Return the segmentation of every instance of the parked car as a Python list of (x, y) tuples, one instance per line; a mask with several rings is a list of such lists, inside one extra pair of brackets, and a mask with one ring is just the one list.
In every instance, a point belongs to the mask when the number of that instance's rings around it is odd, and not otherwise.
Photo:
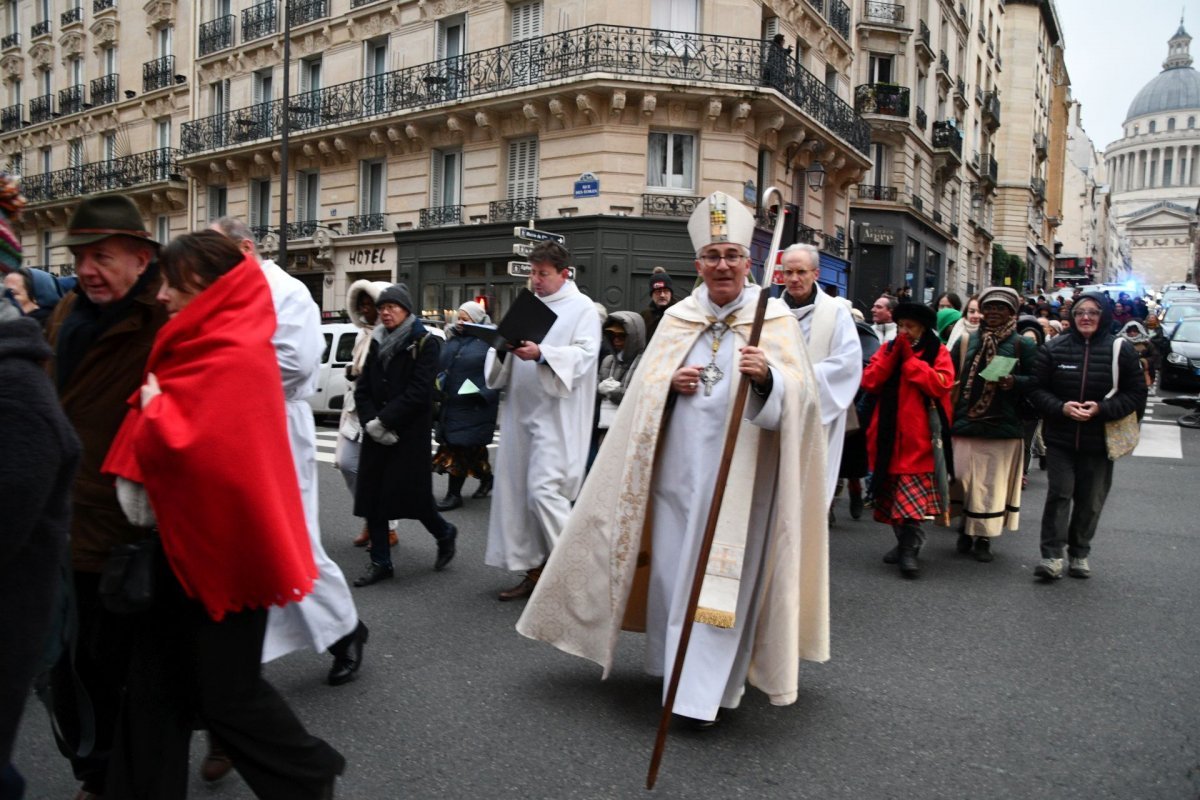
[(1200, 298), (1195, 302), (1188, 302), (1176, 301), (1165, 307), (1160, 316), (1161, 326), (1165, 337), (1170, 338), (1179, 322), (1183, 319), (1191, 317), (1200, 316)]
[(1159, 384), (1165, 390), (1181, 387), (1200, 386), (1200, 316), (1186, 318), (1178, 324), (1168, 343), (1167, 354), (1164, 360)]

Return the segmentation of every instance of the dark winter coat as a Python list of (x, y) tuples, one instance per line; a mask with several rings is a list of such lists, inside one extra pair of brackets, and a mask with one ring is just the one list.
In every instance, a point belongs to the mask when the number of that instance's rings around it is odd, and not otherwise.
[(35, 319), (24, 318), (0, 324), (0, 483), (4, 517), (0, 527), (0, 765), (9, 763), (17, 723), (45, 644), (68, 537), (71, 483), (79, 460), (80, 444), (58, 402), (55, 390), (43, 367), (52, 354)]
[[(1147, 390), (1139, 358), (1133, 348), (1110, 333), (1112, 321), (1111, 306), (1100, 293), (1085, 293), (1080, 299), (1090, 297), (1100, 304), (1102, 313), (1098, 329), (1090, 339), (1085, 339), (1075, 328), (1048, 341), (1039, 351), (1035, 371), (1037, 384), (1029, 397), (1043, 419), (1043, 437), (1047, 446), (1094, 455), (1106, 454), (1104, 423), (1121, 418), (1133, 412), (1144, 413)], [(1101, 411), (1093, 418), (1081, 424), (1063, 415), (1064, 403), (1071, 400), (1080, 402), (1097, 401)], [(1113, 346), (1122, 346), (1118, 364), (1119, 391), (1110, 400), (1103, 397), (1112, 389), (1112, 350)]]
[(646, 336), (647, 343), (651, 338), (667, 309), (679, 302), (681, 298), (676, 297), (672, 292), (672, 297), (667, 306), (661, 308), (654, 304), (653, 300), (649, 303), (648, 307), (640, 312), (640, 314), (645, 324)]
[[(489, 347), (483, 340), (467, 335), (453, 335), (442, 348), (440, 360), (441, 415), (439, 422), (439, 441), (447, 445), (462, 447), (485, 446), (492, 441), (495, 430), (500, 392), (487, 387), (484, 375), (484, 363)], [(458, 391), (468, 379), (479, 389), (478, 393), (461, 395)]]
[[(384, 368), (380, 361), (378, 341), (373, 337), (362, 375), (356, 382), (355, 401), (364, 430), (355, 498), (354, 515), (370, 519), (417, 519), (433, 510), (431, 456), (432, 400), (440, 353), (440, 340), (428, 332), (418, 319), (399, 350)], [(365, 430), (367, 423), (377, 418), (400, 438), (396, 444), (388, 446), (376, 442)], [(375, 331), (384, 330), (381, 323)]]
[[(157, 333), (167, 319), (166, 309), (154, 299), (160, 285), (157, 269), (150, 268), (132, 291), (127, 302), (114, 309), (100, 310), (79, 291), (70, 294), (59, 303), (47, 326), (47, 337), (55, 353), (54, 375), (63, 408), (83, 446), (81, 463), (72, 489), (71, 543), (72, 565), (77, 571), (99, 573), (114, 546), (144, 539), (145, 531), (130, 524), (117, 503), (114, 479), (99, 474), (101, 465), (128, 410), (127, 399), (141, 386), (145, 365)], [(71, 331), (98, 322), (103, 331), (93, 340), (83, 343), (72, 341)]]
[[(1008, 339), (1000, 343), (996, 355), (1018, 358), (1018, 365), (1013, 369), (1014, 387), (1007, 391), (996, 389), (989, 412), (976, 419), (968, 418), (967, 413), (972, 404), (977, 400), (985, 382), (978, 374), (973, 385), (959, 389), (959, 398), (954, 410), (953, 435), (958, 436), (997, 439), (1020, 439), (1023, 435), (1023, 422), (1019, 413), (1022, 397), (1036, 386), (1035, 372), (1037, 343), (1015, 331)], [(950, 353), (957, 374), (956, 383), (965, 381), (972, 362), (981, 345), (981, 329), (970, 335), (969, 339), (962, 337), (956, 342), (956, 346)], [(964, 359), (962, 349), (965, 343)]]

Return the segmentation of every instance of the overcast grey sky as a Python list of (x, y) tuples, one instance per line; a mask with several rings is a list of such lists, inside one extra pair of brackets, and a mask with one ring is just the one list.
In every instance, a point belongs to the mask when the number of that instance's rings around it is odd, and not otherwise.
[(1112, 141), (1122, 136), (1122, 123), (1135, 94), (1160, 71), (1167, 52), (1167, 41), (1178, 28), (1181, 12), (1186, 7), (1185, 28), (1198, 40), (1192, 43), (1192, 56), (1200, 61), (1200, 0), (1055, 0), (1064, 37), (1066, 61), (1071, 80), (1073, 97), (1081, 103), (1083, 126), (1100, 152)]

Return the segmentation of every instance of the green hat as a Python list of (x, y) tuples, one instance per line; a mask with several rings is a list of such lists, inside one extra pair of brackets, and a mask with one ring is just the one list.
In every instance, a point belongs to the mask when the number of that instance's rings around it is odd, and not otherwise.
[(958, 322), (962, 315), (960, 312), (952, 308), (944, 308), (937, 311), (936, 320), (937, 332), (944, 340), (948, 329)]
[(77, 207), (68, 224), (67, 236), (57, 246), (73, 246), (91, 244), (113, 236), (127, 236), (155, 246), (159, 245), (147, 230), (141, 215), (133, 201), (121, 194), (87, 198)]

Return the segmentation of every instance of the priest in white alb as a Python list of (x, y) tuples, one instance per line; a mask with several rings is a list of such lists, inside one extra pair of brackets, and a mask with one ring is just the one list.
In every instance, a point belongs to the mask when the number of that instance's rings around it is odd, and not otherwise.
[(744, 418), (737, 420), (737, 444), (673, 710), (701, 727), (713, 724), (720, 708), (736, 708), (748, 681), (780, 706), (797, 700), (800, 660), (825, 661), (829, 655), (827, 522), (825, 498), (826, 451), (818, 387), (798, 325), (780, 300), (769, 300), (759, 347), (747, 346), (760, 289), (747, 284), (753, 217), (738, 199), (718, 191), (699, 204), (688, 224), (702, 283), (691, 296), (666, 311), (603, 444), (569, 522), (517, 627), (520, 633), (599, 663), (607, 676), (621, 628), (646, 632), (645, 669), (652, 675), (670, 675), (683, 626), (694, 622), (684, 618), (739, 376), (753, 381)]
[(519, 584), (498, 594), (501, 601), (528, 597), (561, 534), (584, 480), (592, 428), (602, 324), (593, 303), (569, 278), (570, 256), (566, 249), (552, 241), (537, 245), (530, 255), (532, 291), (558, 316), (540, 343), (527, 342), (508, 352), (489, 351), (484, 364), (488, 388), (505, 390), (499, 413), (501, 436), (497, 454), (485, 562), (491, 566), (526, 572)]
[(826, 475), (827, 505), (832, 503), (837, 485), (849, 410), (861, 383), (862, 371), (862, 349), (855, 324), (845, 304), (823, 292), (817, 282), (819, 271), (819, 252), (814, 245), (797, 243), (786, 248), (781, 255), (781, 269), (785, 290), (781, 298), (799, 322), (815, 375), (820, 399), (821, 415), (827, 438), (827, 466)]

